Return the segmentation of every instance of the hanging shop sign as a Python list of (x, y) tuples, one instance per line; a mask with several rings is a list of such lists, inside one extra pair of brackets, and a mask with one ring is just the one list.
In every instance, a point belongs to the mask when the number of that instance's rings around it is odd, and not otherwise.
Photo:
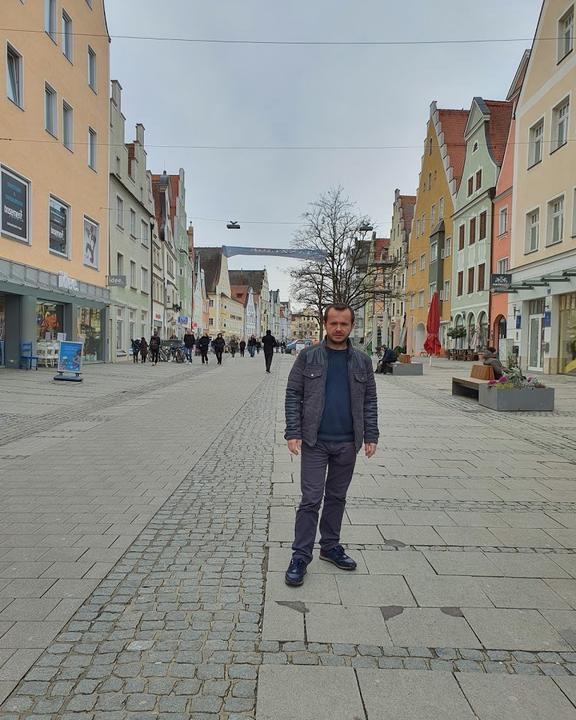
[(178, 324), (184, 325), (188, 325), (189, 323), (189, 317), (187, 316), (178, 316)]
[(2, 204), (1, 217), (1, 229), (3, 234), (24, 242), (29, 242), (28, 216), (29, 212), (29, 183), (3, 168), (1, 172), (1, 200)]
[(502, 291), (509, 290), (512, 283), (512, 275), (504, 273), (493, 273), (491, 276), (491, 285), (492, 289)]

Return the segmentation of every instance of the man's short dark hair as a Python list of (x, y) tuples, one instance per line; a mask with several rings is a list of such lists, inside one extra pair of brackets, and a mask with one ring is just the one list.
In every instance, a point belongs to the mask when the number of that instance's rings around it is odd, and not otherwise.
[(333, 303), (325, 307), (323, 315), (324, 322), (327, 322), (329, 312), (331, 309), (335, 310), (339, 312), (347, 310), (350, 312), (352, 324), (354, 324), (355, 318), (355, 313), (352, 307), (345, 303)]

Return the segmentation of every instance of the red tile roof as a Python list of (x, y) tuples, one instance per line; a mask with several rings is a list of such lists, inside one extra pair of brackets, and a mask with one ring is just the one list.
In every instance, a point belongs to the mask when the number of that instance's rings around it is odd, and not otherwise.
[(466, 110), (438, 109), (439, 116), (441, 125), (441, 129), (444, 135), (444, 141), (447, 146), (454, 177), (458, 188), (463, 172), (466, 152), (466, 147), (464, 139), (464, 134), (467, 122), (469, 112)]

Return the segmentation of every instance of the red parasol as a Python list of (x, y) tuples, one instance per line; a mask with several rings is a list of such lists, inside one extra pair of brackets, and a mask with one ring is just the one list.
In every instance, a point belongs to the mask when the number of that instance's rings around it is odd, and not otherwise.
[(440, 325), (440, 315), (439, 296), (438, 292), (434, 292), (431, 301), (428, 314), (427, 323), (427, 337), (423, 347), (430, 356), (439, 354), (441, 350), (441, 345), (438, 336)]

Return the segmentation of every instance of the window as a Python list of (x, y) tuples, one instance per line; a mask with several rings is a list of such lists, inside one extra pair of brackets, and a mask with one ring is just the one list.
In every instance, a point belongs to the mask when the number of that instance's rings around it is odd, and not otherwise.
[(116, 261), (117, 273), (119, 275), (124, 275), (124, 257), (121, 253), (117, 253), (117, 263)]
[(467, 191), (468, 197), (472, 195), (474, 191), (474, 179), (475, 178), (471, 177), (468, 180), (467, 187)]
[(450, 281), (444, 281), (442, 300), (446, 302), (450, 300)]
[(143, 220), (141, 222), (141, 243), (146, 247), (148, 247), (148, 240), (149, 226), (147, 222)]
[(562, 196), (548, 203), (548, 229), (546, 245), (548, 246), (562, 242), (563, 238), (564, 222), (564, 197)]
[(485, 264), (480, 264), (478, 267), (478, 286), (477, 288), (479, 292), (484, 290), (485, 288)]
[(424, 290), (420, 290), (418, 294), (418, 307), (424, 307)]
[(56, 34), (57, 30), (56, 25), (56, 0), (45, 0), (45, 30), (48, 35), (56, 42)]
[(497, 273), (500, 274), (506, 274), (508, 273), (509, 265), (509, 260), (508, 258), (504, 258), (497, 261)]
[(62, 114), (63, 120), (63, 133), (62, 140), (65, 147), (71, 151), (73, 148), (73, 109), (65, 102), (63, 102)]
[(469, 230), (469, 245), (471, 245), (475, 243), (476, 239), (476, 218), (472, 218), (470, 219)]
[(21, 55), (9, 45), (7, 47), (7, 95), (10, 100), (20, 107), (23, 108), (22, 66), (23, 67)]
[(463, 292), (463, 271), (459, 271), (458, 273), (457, 280), (457, 294), (458, 296), (462, 296)]
[(136, 213), (131, 207), (130, 212), (130, 233), (131, 237), (136, 238)]
[(529, 129), (529, 166), (530, 167), (541, 162), (543, 153), (544, 120), (542, 119)]
[(458, 249), (462, 250), (464, 249), (465, 241), (465, 227), (466, 226), (462, 225), (459, 228), (459, 245)]
[(64, 10), (62, 16), (62, 50), (65, 57), (72, 63), (73, 47), (73, 39), (72, 20)]
[(438, 219), (439, 221), (443, 219), (444, 217), (444, 199), (443, 197), (439, 199), (438, 208)]
[(558, 63), (572, 51), (574, 42), (574, 6), (571, 6), (569, 10), (563, 15), (558, 24)]
[(131, 260), (130, 263), (130, 284), (131, 288), (137, 289), (136, 267), (136, 263), (135, 262)]
[(508, 209), (509, 208), (505, 207), (500, 209), (499, 214), (499, 235), (506, 234), (508, 225), (507, 226), (508, 216)]
[(69, 223), (70, 207), (51, 195), (49, 201), (49, 248), (51, 252), (68, 258), (69, 250)]
[(431, 210), (431, 227), (434, 227), (436, 223), (436, 205), (432, 205)]
[(482, 171), (481, 169), (476, 172), (475, 179), (475, 188), (477, 192), (481, 187), (482, 183)]
[(89, 128), (88, 139), (88, 164), (91, 169), (96, 170), (96, 155), (97, 137), (97, 133), (91, 128)]
[(432, 151), (433, 143), (432, 138), (429, 138), (428, 141), (428, 154), (429, 156), (432, 155)]
[(468, 269), (468, 279), (467, 290), (468, 294), (472, 294), (474, 291), (474, 289), (475, 269), (473, 267)]
[(47, 84), (45, 86), (45, 129), (55, 137), (57, 134), (57, 110), (56, 106), (57, 96), (55, 91)]
[(123, 229), (124, 225), (124, 207), (123, 200), (120, 196), (116, 196), (116, 224), (118, 227)]
[(487, 228), (487, 212), (483, 211), (479, 217), (480, 222), (479, 223), (479, 240), (482, 240), (486, 238)]
[(525, 253), (529, 253), (538, 250), (539, 242), (539, 209), (529, 212), (526, 217), (526, 228), (525, 249)]
[(443, 258), (444, 257), (449, 257), (451, 254), (451, 238), (446, 238), (444, 242)]
[(209, 307), (214, 307), (214, 301), (213, 299), (209, 299)]
[(97, 88), (97, 77), (96, 58), (96, 54), (93, 49), (89, 45), (88, 50), (88, 83), (91, 88), (96, 92)]
[(437, 261), (438, 257), (438, 243), (436, 242), (432, 242), (430, 248), (430, 261), (431, 263)]
[(416, 261), (412, 261), (411, 266), (411, 273), (413, 276), (416, 275), (417, 267)]
[(209, 318), (209, 326), (213, 326), (214, 324), (214, 318)]
[(552, 152), (558, 149), (567, 143), (568, 135), (569, 103), (569, 99), (567, 98), (553, 109), (552, 146)]
[(477, 152), (479, 145), (477, 141), (473, 143), (473, 153)]
[(433, 296), (437, 289), (437, 284), (434, 282), (429, 285), (429, 300), (431, 301)]
[(420, 257), (420, 261), (419, 265), (420, 271), (426, 270), (425, 269), (426, 265), (426, 255), (424, 254), (423, 253)]

